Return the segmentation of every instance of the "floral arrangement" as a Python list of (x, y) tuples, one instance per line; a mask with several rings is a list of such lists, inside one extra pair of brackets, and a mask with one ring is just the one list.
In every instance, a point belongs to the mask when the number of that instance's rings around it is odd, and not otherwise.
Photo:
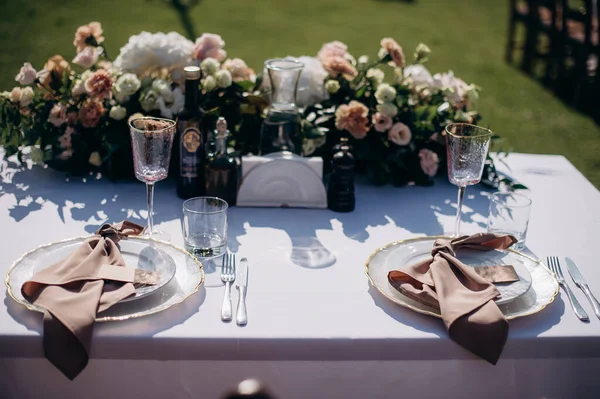
[(475, 108), (480, 89), (476, 86), (465, 82), (450, 72), (439, 73), (432, 75), (424, 65), (432, 51), (424, 44), (419, 45), (414, 54), (414, 63), (408, 66), (403, 50), (393, 38), (383, 38), (377, 56), (372, 63), (367, 55), (354, 58), (344, 43), (337, 41), (324, 44), (316, 56), (325, 71), (324, 84), (327, 98), (312, 104), (304, 110), (304, 129), (307, 136), (317, 143), (311, 148), (326, 159), (330, 157), (332, 147), (339, 142), (341, 137), (348, 137), (360, 169), (367, 172), (372, 182), (379, 184), (391, 183), (400, 186), (412, 183), (423, 185), (432, 184), (432, 179), (445, 165), (445, 146), (444, 127), (451, 122), (477, 123), (480, 117)]
[(99, 168), (117, 176), (133, 176), (130, 141), (127, 123), (128, 119), (139, 114), (175, 118), (184, 106), (183, 66), (199, 64), (203, 73), (201, 84), (201, 106), (207, 113), (206, 123), (220, 115), (225, 116), (233, 126), (248, 127), (259, 123), (264, 101), (257, 97), (253, 106), (246, 92), (254, 88), (257, 77), (242, 59), (227, 57), (224, 40), (218, 35), (206, 33), (193, 42), (176, 33), (142, 33), (131, 37), (113, 62), (106, 53), (101, 23), (93, 22), (77, 29), (74, 39), (75, 55), (71, 62), (59, 55), (52, 56), (38, 72), (30, 63), (25, 63), (15, 78), (20, 85), (0, 94), (0, 146), (5, 147), (5, 156), (18, 155), (21, 159), (23, 147), (31, 147), (31, 157), (33, 161), (76, 174)]

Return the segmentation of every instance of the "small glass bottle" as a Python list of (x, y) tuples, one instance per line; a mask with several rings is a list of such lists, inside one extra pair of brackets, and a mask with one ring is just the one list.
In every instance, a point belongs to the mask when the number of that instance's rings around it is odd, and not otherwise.
[(237, 158), (227, 152), (227, 141), (229, 133), (226, 120), (220, 116), (216, 123), (216, 129), (214, 133), (214, 137), (216, 141), (215, 148), (215, 152), (209, 155), (206, 170), (206, 195), (211, 196), (218, 197), (224, 200), (230, 205), (235, 205), (236, 203), (240, 179), (240, 170)]
[(328, 208), (336, 212), (352, 212), (355, 208), (354, 178), (355, 160), (350, 151), (350, 147), (346, 143), (342, 143), (339, 147), (339, 151), (334, 154), (332, 160), (332, 172), (329, 181), (327, 194), (328, 204)]

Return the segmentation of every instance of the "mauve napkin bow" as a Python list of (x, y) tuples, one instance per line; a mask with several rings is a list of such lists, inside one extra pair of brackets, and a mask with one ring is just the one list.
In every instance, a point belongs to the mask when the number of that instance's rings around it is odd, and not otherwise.
[(451, 240), (439, 239), (435, 241), (431, 259), (414, 265), (405, 265), (399, 270), (389, 271), (388, 276), (389, 283), (399, 291), (417, 301), (439, 309), (444, 323), (451, 338), (462, 346), (491, 363), (496, 365), (505, 344), (508, 334), (508, 323), (493, 299), (500, 294), (494, 285), (475, 272), (473, 268), (465, 265), (456, 258), (456, 250), (465, 249), (486, 251), (496, 249), (506, 249), (518, 241), (512, 236), (487, 233), (480, 233), (470, 236), (463, 236)]
[[(144, 228), (127, 220), (113, 225), (106, 224), (99, 229), (94, 236), (87, 239), (68, 257), (38, 272), (22, 286), (22, 293), (30, 302), (45, 309), (43, 343), (45, 356), (66, 376), (72, 380), (84, 369), (88, 362), (94, 322), (98, 313), (102, 312), (121, 300), (135, 293), (133, 283), (136, 269), (126, 268), (117, 244), (123, 238), (130, 235), (139, 235)], [(105, 284), (105, 280), (111, 280), (111, 284)]]

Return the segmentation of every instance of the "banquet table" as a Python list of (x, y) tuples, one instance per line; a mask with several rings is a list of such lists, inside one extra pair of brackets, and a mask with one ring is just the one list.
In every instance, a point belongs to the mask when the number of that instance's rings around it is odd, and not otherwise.
[[(89, 365), (73, 382), (67, 379), (44, 358), (42, 347), (42, 316), (16, 303), (2, 290), (3, 301), (0, 310), (0, 398), (101, 398), (117, 396), (121, 398), (217, 398), (244, 378), (257, 378), (279, 399), (309, 398), (472, 397), (501, 398), (600, 398), (600, 320), (595, 317), (587, 299), (566, 275), (568, 282), (591, 319), (587, 324), (576, 319), (562, 291), (548, 307), (537, 314), (511, 321), (508, 341), (498, 364), (493, 366), (451, 341), (440, 320), (397, 306), (371, 287), (365, 273), (365, 261), (378, 248), (390, 242), (411, 237), (443, 234), (454, 226), (457, 189), (441, 177), (434, 187), (377, 187), (361, 182), (356, 186), (357, 206), (353, 213), (335, 213), (324, 209), (229, 208), (229, 248), (240, 258), (246, 255), (250, 264), (248, 291), (248, 324), (243, 327), (220, 321), (220, 311), (224, 288), (220, 278), (220, 262), (204, 262), (205, 282), (198, 292), (180, 304), (158, 314), (132, 320), (96, 324)], [(141, 182), (113, 182), (97, 174), (68, 178), (63, 173), (38, 167), (16, 172), (5, 162), (0, 187), (0, 273), (4, 276), (14, 261), (29, 250), (46, 243), (93, 233), (102, 223), (127, 219), (145, 224), (145, 188)], [(508, 173), (528, 187), (533, 203), (525, 251), (542, 260), (548, 255), (569, 256), (578, 264), (592, 291), (600, 297), (600, 268), (595, 250), (600, 238), (600, 193), (564, 156), (513, 154), (507, 158)], [(181, 204), (171, 180), (157, 183), (155, 195), (155, 223), (172, 236), (172, 243), (182, 247)], [(485, 230), (490, 189), (480, 185), (467, 188), (462, 228), (466, 234)]]

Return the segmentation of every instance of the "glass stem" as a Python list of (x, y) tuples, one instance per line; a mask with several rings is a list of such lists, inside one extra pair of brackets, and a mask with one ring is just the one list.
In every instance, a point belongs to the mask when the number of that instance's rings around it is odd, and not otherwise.
[(147, 193), (147, 197), (148, 219), (148, 236), (152, 236), (154, 231), (153, 214), (153, 205), (154, 187), (154, 183), (146, 183)]
[(462, 208), (465, 190), (467, 188), (464, 186), (459, 186), (457, 207), (457, 212), (455, 224), (454, 234), (455, 238), (460, 236), (460, 225), (462, 212)]

